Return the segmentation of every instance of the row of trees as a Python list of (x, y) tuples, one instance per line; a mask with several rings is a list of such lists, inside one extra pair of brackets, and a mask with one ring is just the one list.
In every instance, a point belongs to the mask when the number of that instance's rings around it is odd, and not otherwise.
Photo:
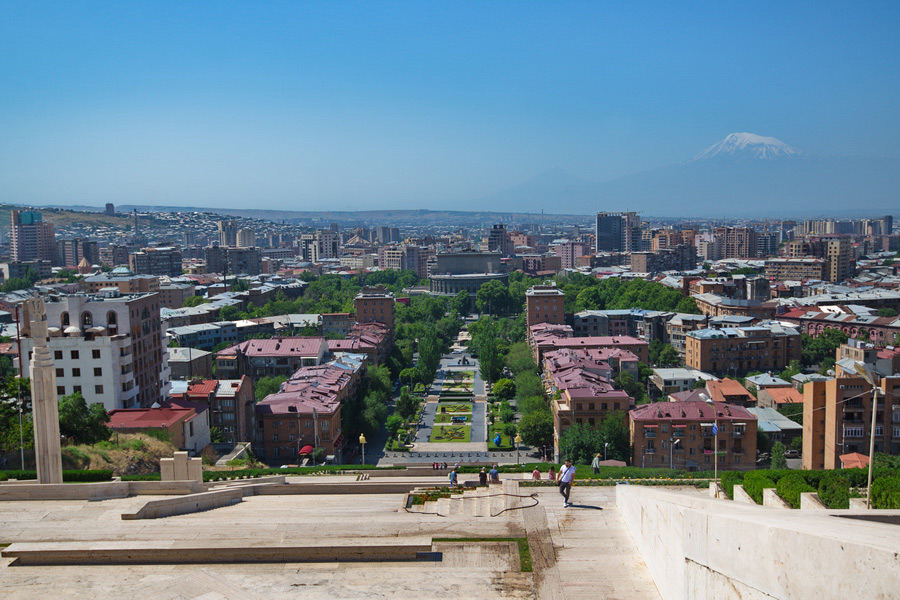
[(592, 426), (586, 423), (575, 424), (566, 429), (560, 439), (560, 452), (563, 458), (571, 460), (576, 464), (589, 464), (598, 453), (602, 455), (606, 450), (606, 458), (628, 462), (631, 458), (631, 452), (629, 431), (626, 425), (626, 415), (624, 411), (618, 410), (609, 413), (598, 426)]

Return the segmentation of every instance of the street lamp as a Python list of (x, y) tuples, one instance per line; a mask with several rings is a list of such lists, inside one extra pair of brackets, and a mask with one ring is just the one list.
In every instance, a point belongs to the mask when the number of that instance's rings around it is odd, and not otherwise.
[(365, 463), (365, 445), (367, 441), (364, 434), (362, 432), (359, 437), (359, 442), (361, 445), (362, 450), (361, 457), (361, 464), (364, 465)]
[(871, 492), (873, 468), (874, 456), (874, 446), (877, 408), (878, 404), (878, 388), (875, 382), (875, 376), (864, 362), (857, 361), (854, 367), (856, 372), (866, 380), (872, 387), (872, 404), (871, 408), (872, 416), (871, 421), (868, 469), (866, 506), (867, 510), (871, 508)]
[(607, 459), (607, 450), (609, 443), (610, 442), (605, 442), (604, 445), (604, 461), (608, 460)]
[(674, 468), (673, 465), (673, 450), (675, 445), (681, 442), (681, 440), (674, 437), (670, 437), (670, 470)]
[(703, 399), (712, 406), (714, 417), (713, 429), (714, 437), (714, 480), (718, 480), (717, 470), (718, 472), (718, 438), (717, 415), (717, 410), (715, 405), (715, 401), (704, 394), (699, 394)]
[(519, 445), (521, 444), (522, 440), (521, 436), (517, 433), (514, 439), (514, 441), (516, 445), (516, 464), (519, 464)]

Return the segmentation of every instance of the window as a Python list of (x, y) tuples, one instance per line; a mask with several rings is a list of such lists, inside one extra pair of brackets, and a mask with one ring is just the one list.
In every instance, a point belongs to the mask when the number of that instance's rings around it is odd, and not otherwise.
[(54, 359), (57, 360), (62, 360), (63, 358), (63, 352), (61, 351), (55, 351), (54, 354)]
[(72, 360), (77, 360), (80, 358), (78, 350), (73, 350), (70, 352), (70, 356)]
[(193, 437), (194, 435), (194, 424), (192, 420), (190, 423), (189, 421), (189, 437)]
[(325, 432), (330, 430), (330, 422), (328, 421), (323, 421), (321, 424), (321, 431)]
[(56, 377), (64, 377), (64, 369), (60, 368), (57, 368), (55, 369)]
[(289, 435), (289, 441), (293, 442), (294, 441), (296, 440), (296, 435), (292, 433), (292, 434)]
[(308, 420), (306, 420), (305, 423), (305, 428), (309, 429), (312, 428), (312, 421)]
[(282, 421), (278, 420), (276, 421), (275, 422), (275, 426), (278, 427), (282, 426)]
[(57, 386), (57, 394), (61, 396), (65, 395), (65, 386)]
[(73, 368), (72, 371), (72, 376), (75, 377), (79, 377), (81, 376), (81, 372), (80, 368)]
[(100, 350), (96, 349), (95, 349), (93, 350), (92, 351), (92, 358), (95, 359), (100, 359), (101, 357), (101, 355)]
[(95, 393), (98, 394), (103, 394), (104, 392), (104, 390), (103, 385), (95, 385)]
[(273, 455), (276, 457), (280, 456), (279, 455), (280, 448), (276, 447), (273, 450)]
[(279, 435), (277, 434), (273, 434), (272, 439), (272, 441), (277, 442), (279, 441)]
[(82, 387), (80, 386), (74, 386), (73, 391), (73, 393), (81, 393), (82, 391)]
[(102, 376), (102, 368), (100, 367), (95, 367), (93, 370), (94, 376), (98, 377)]

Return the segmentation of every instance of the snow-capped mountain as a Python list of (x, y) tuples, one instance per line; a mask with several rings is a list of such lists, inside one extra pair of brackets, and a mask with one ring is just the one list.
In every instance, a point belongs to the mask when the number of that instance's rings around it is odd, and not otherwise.
[(897, 204), (900, 185), (900, 161), (888, 158), (840, 156), (831, 157), (811, 155), (794, 148), (775, 138), (748, 133), (733, 133), (691, 159), (681, 163), (603, 182), (582, 179), (558, 169), (551, 170), (517, 186), (473, 201), (463, 208), (539, 212), (543, 209), (564, 213), (588, 214), (599, 211), (634, 210), (657, 216), (678, 216), (795, 215), (832, 213), (839, 214), (865, 210), (891, 212)]
[(797, 158), (806, 157), (804, 153), (773, 137), (768, 137), (750, 133), (731, 133), (722, 140), (693, 157), (689, 162), (716, 159), (724, 157), (731, 159), (754, 159), (771, 160), (787, 158)]

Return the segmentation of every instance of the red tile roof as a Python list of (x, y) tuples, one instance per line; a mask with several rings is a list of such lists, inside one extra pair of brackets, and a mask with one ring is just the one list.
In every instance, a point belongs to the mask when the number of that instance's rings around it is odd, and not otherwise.
[(802, 393), (793, 388), (766, 388), (765, 392), (769, 394), (777, 405), (781, 404), (802, 403), (804, 401)]
[(175, 423), (193, 418), (197, 414), (194, 408), (186, 408), (162, 407), (160, 408), (134, 409), (114, 409), (108, 413), (110, 420), (108, 426), (113, 429), (169, 428)]
[(843, 468), (847, 469), (854, 468), (863, 468), (868, 467), (869, 461), (869, 457), (860, 453), (848, 453), (839, 456)]
[(276, 337), (269, 339), (259, 339), (249, 340), (222, 350), (216, 355), (232, 355), (239, 352), (249, 357), (261, 357), (318, 356), (326, 339), (322, 337)]
[(742, 401), (755, 402), (756, 398), (745, 388), (737, 381), (729, 378), (725, 378), (720, 381), (707, 381), (706, 388), (710, 396), (714, 401), (719, 402), (733, 401), (738, 400)]
[(683, 402), (658, 402), (645, 405), (632, 409), (629, 413), (632, 421), (695, 420), (757, 421), (756, 417), (745, 408), (735, 405), (723, 403), (715, 403), (715, 413), (712, 404), (701, 401), (685, 401)]

